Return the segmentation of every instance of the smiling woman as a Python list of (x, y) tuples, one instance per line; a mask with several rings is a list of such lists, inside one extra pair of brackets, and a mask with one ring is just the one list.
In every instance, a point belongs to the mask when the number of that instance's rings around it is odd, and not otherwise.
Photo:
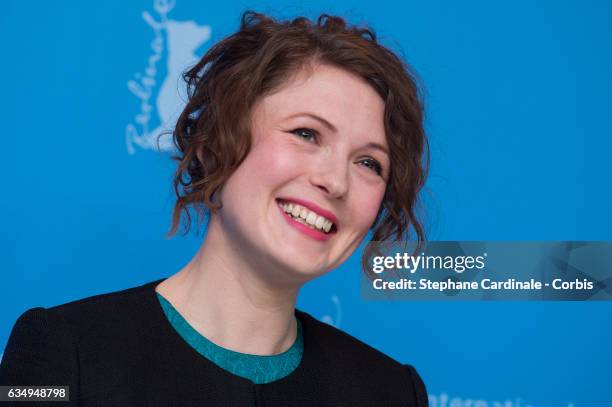
[(186, 233), (192, 224), (189, 208), (195, 208), (198, 223), (208, 217), (206, 238), (192, 260), (170, 278), (48, 309), (37, 308), (24, 313), (14, 328), (0, 371), (0, 384), (69, 385), (72, 405), (367, 406), (427, 406), (427, 396), (422, 380), (411, 365), (403, 365), (358, 340), (295, 309), (298, 291), (305, 283), (339, 266), (351, 255), (371, 229), (374, 240), (403, 239), (412, 231), (422, 240), (424, 234), (413, 210), (425, 177), (426, 142), (417, 87), (405, 64), (378, 42), (370, 30), (347, 26), (340, 17), (321, 16), (316, 23), (304, 18), (278, 22), (258, 13), (246, 12), (239, 31), (211, 48), (198, 64), (185, 74), (190, 97), (174, 131), (178, 165), (174, 182), (177, 198), (170, 235), (176, 233), (183, 219)]
[[(240, 247), (240, 254), (248, 253), (248, 259), (256, 259), (258, 265), (255, 272), (260, 280), (262, 269), (266, 271), (266, 285), (297, 286), (338, 266), (355, 250), (375, 220), (385, 192), (390, 165), (383, 121), (384, 101), (370, 86), (357, 76), (334, 66), (315, 61), (294, 74), (281, 88), (257, 101), (251, 111), (251, 146), (247, 155), (224, 183), (218, 194), (218, 200), (223, 206), (209, 220), (206, 244), (214, 244), (216, 253), (226, 252), (223, 258), (239, 258), (233, 253), (227, 253), (229, 240)], [(328, 233), (321, 229), (326, 222), (330, 226)]]

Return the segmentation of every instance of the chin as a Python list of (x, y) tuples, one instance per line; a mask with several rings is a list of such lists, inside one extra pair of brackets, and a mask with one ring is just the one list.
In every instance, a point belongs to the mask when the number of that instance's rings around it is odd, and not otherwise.
[(281, 272), (289, 277), (289, 280), (298, 282), (302, 284), (327, 273), (330, 270), (326, 267), (314, 265), (311, 259), (294, 257), (290, 259), (285, 259), (279, 262)]

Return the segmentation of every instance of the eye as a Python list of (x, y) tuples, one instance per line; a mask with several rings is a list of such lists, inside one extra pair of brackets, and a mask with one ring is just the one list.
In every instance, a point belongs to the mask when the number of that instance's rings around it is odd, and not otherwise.
[(382, 175), (382, 165), (376, 160), (372, 158), (366, 158), (360, 161), (359, 160), (359, 164), (364, 166), (369, 169), (373, 171), (380, 176)]
[(318, 133), (314, 130), (306, 128), (299, 128), (297, 129), (289, 131), (293, 134), (310, 142), (316, 142), (318, 137)]

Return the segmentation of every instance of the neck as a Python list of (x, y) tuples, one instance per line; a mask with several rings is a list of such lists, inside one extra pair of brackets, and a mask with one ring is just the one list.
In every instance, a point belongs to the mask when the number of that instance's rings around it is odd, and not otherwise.
[(192, 260), (183, 269), (157, 286), (156, 291), (169, 300), (184, 318), (201, 334), (219, 346), (242, 353), (262, 355), (271, 355), (281, 353), (288, 349), (294, 342), (297, 334), (297, 327), (294, 315), (294, 309), (299, 287), (295, 285), (274, 285), (248, 259), (219, 233), (215, 229), (215, 225), (210, 223), (206, 240)]

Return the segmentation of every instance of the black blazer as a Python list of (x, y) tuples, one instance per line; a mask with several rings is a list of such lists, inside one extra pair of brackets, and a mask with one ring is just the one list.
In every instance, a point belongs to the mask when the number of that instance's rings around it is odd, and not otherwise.
[[(11, 333), (0, 368), (0, 385), (70, 385), (70, 402), (57, 402), (62, 406), (182, 406), (297, 406), (410, 406), (427, 407), (428, 401), (424, 385), (414, 368), (399, 363), (353, 337), (298, 310), (295, 315), (303, 322), (304, 352), (299, 366), (288, 376), (268, 384), (255, 384), (248, 380), (234, 375), (217, 366), (191, 348), (170, 325), (156, 297), (155, 287), (162, 279), (141, 286), (114, 293), (99, 295), (51, 308), (34, 308), (21, 315)], [(40, 402), (41, 406), (50, 407), (54, 402)]]

